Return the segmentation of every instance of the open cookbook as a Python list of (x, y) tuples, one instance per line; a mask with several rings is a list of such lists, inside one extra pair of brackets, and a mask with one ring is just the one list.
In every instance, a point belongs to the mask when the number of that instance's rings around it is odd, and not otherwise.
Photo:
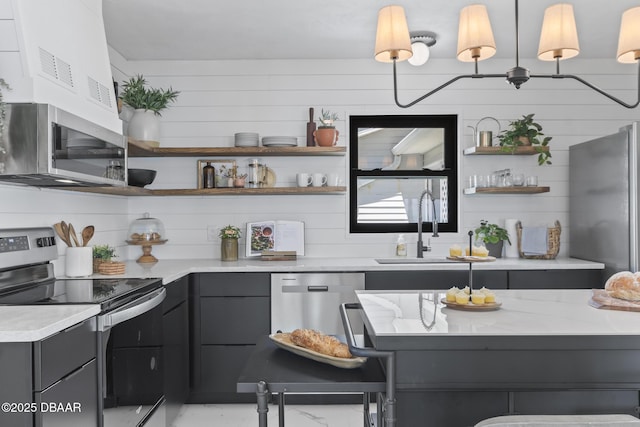
[(246, 256), (248, 257), (261, 255), (263, 251), (295, 251), (298, 256), (304, 256), (304, 223), (300, 221), (267, 221), (247, 223), (246, 238)]

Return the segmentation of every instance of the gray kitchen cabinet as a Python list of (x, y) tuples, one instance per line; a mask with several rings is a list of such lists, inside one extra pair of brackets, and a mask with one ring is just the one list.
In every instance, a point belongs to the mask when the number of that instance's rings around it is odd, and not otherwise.
[(270, 333), (270, 273), (201, 273), (193, 275), (190, 284), (190, 294), (191, 372), (191, 391), (189, 403), (254, 402), (255, 396), (236, 393), (236, 384), (238, 376), (257, 342), (259, 337)]
[(0, 412), (0, 425), (15, 426), (53, 427), (74, 425), (91, 426), (98, 426), (98, 374), (96, 362), (97, 347), (96, 318), (92, 318), (57, 333), (40, 341), (31, 343), (0, 343), (0, 377), (4, 386), (0, 388), (0, 401), (15, 405), (16, 411)]
[[(418, 290), (422, 289), (431, 290), (443, 290), (448, 289), (454, 286), (463, 287), (468, 285), (469, 278), (469, 274), (468, 270), (412, 270), (408, 271), (371, 271), (365, 273), (365, 289), (370, 290)], [(507, 272), (500, 270), (477, 270), (473, 272), (473, 284), (474, 288), (486, 287), (490, 289), (507, 289)]]
[(512, 270), (508, 272), (509, 289), (584, 289), (603, 288), (604, 284), (603, 275), (603, 270)]
[(167, 296), (163, 302), (163, 323), (164, 379), (164, 385), (166, 404), (166, 414), (167, 426), (171, 426), (175, 420), (182, 405), (187, 401), (189, 394), (189, 328), (188, 305), (188, 291), (189, 275), (165, 285)]

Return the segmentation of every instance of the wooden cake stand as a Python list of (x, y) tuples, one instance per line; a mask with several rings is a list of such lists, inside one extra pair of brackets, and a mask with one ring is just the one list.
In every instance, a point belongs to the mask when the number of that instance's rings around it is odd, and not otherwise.
[(139, 258), (137, 260), (138, 263), (154, 263), (159, 260), (151, 254), (152, 246), (156, 245), (160, 245), (165, 243), (169, 240), (164, 240), (129, 240), (125, 241), (130, 245), (137, 245), (142, 246), (143, 255)]

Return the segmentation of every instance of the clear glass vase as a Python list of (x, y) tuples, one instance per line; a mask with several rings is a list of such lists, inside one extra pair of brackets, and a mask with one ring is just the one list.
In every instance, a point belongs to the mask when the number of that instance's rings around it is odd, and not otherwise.
[(221, 239), (221, 261), (238, 261), (238, 239)]

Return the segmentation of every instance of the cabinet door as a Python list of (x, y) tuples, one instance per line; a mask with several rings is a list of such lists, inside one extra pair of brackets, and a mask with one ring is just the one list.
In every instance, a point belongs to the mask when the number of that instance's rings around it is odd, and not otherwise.
[(166, 297), (163, 303), (163, 313), (167, 313), (172, 309), (182, 303), (186, 301), (188, 296), (188, 286), (189, 276), (185, 276), (166, 285), (165, 286), (166, 293)]
[(255, 344), (261, 336), (270, 334), (270, 299), (266, 297), (207, 297), (200, 300), (201, 321), (201, 344)]
[[(454, 286), (463, 287), (468, 285), (469, 281), (469, 270), (448, 270), (444, 271), (430, 270), (416, 270), (414, 271), (378, 271), (365, 273), (365, 289), (370, 290), (419, 290), (423, 289), (430, 290), (445, 290)], [(473, 284), (474, 288), (478, 289), (484, 286), (490, 289), (507, 289), (507, 272), (500, 270), (477, 270), (473, 272)]]
[[(17, 402), (28, 403), (33, 401), (33, 386), (32, 382), (33, 378), (32, 372), (33, 368), (32, 357), (32, 344), (27, 342), (23, 343), (0, 343), (0, 402), (19, 403)], [(34, 422), (34, 418), (33, 414), (25, 411), (19, 412), (8, 412), (0, 411), (0, 426), (32, 427)]]
[(177, 416), (182, 404), (186, 402), (189, 392), (189, 342), (188, 319), (188, 307), (186, 302), (184, 302), (163, 316), (164, 346), (164, 384), (166, 404), (166, 411), (167, 425), (171, 425)]
[(232, 346), (218, 345), (207, 345), (201, 347), (201, 358), (207, 363), (203, 363), (202, 375), (199, 389), (197, 391), (207, 402), (220, 403), (247, 402), (255, 402), (255, 396), (250, 393), (236, 393), (237, 380), (255, 346), (253, 345), (236, 345)]
[(96, 360), (94, 359), (88, 363), (40, 393), (35, 393), (35, 400), (39, 408), (46, 410), (37, 413), (35, 427), (54, 427), (85, 426), (89, 427), (98, 425), (98, 393)]
[(514, 270), (509, 272), (509, 289), (584, 289), (603, 288), (604, 283), (602, 279), (603, 271), (599, 270)]

